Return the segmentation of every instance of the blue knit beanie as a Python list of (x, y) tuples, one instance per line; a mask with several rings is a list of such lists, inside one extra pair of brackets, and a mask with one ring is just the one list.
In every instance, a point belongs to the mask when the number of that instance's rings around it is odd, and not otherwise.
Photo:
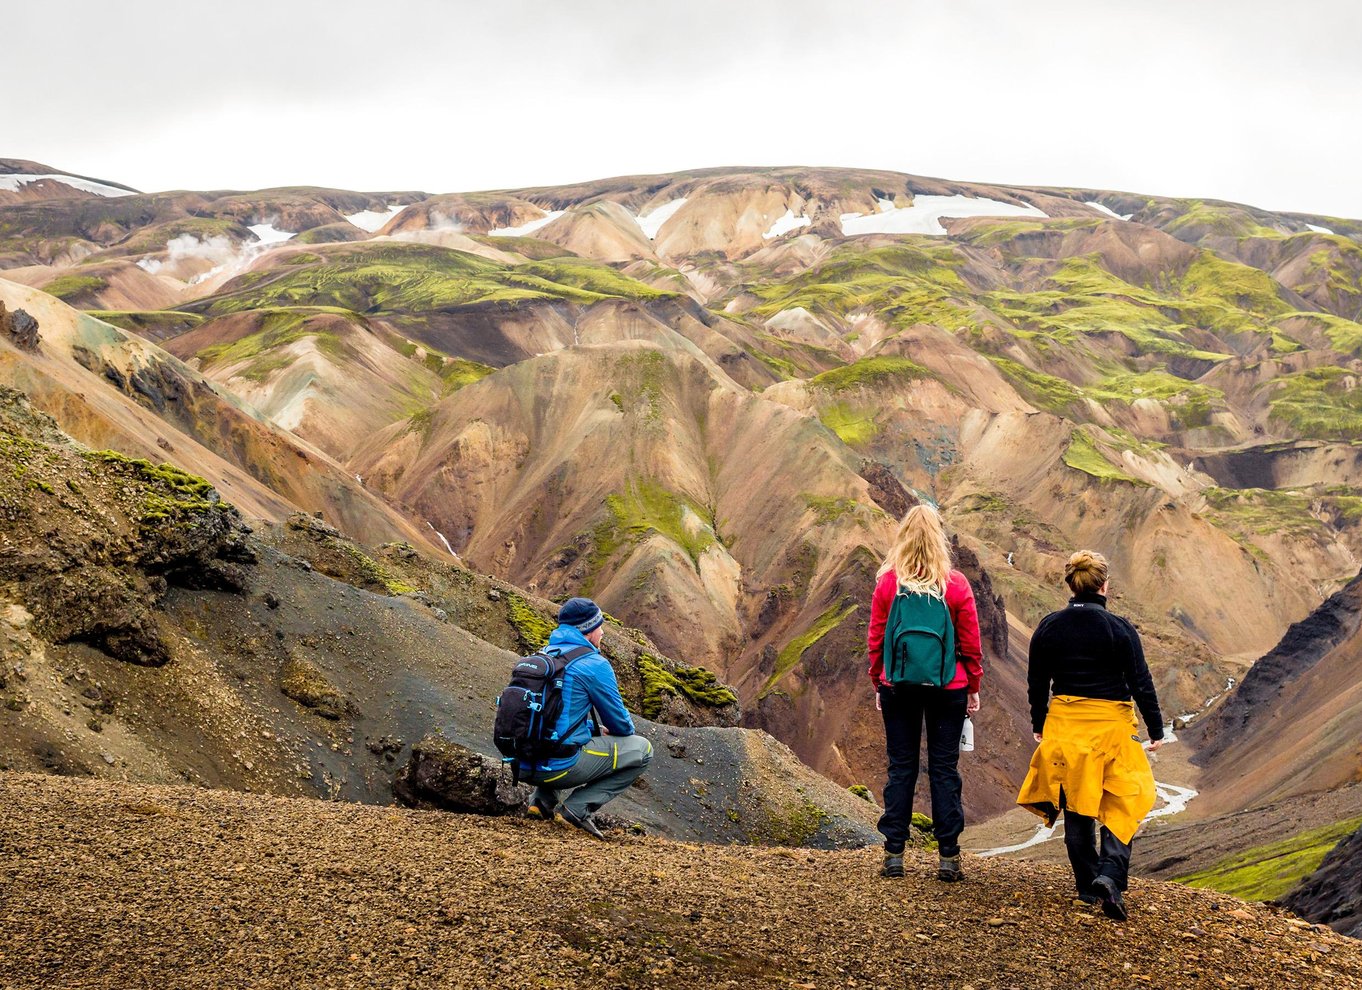
[(604, 613), (590, 598), (575, 597), (568, 600), (561, 608), (558, 614), (559, 624), (576, 627), (583, 635), (591, 633), (604, 623)]

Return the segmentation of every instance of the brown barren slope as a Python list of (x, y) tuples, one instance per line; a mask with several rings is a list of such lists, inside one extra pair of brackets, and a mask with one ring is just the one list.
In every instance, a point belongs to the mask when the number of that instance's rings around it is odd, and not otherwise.
[(8, 987), (130, 987), (169, 979), (177, 987), (534, 987), (893, 986), (998, 988), (1052, 986), (1059, 973), (1072, 985), (1115, 987), (1362, 987), (1362, 945), (1267, 907), (1248, 907), (1211, 892), (1136, 880), (1130, 895), (1132, 920), (1121, 927), (1072, 902), (1061, 868), (969, 859), (967, 882), (948, 888), (928, 877), (928, 854), (910, 854), (908, 877), (895, 883), (873, 877), (877, 853), (712, 847), (630, 837), (599, 844), (564, 826), (196, 790), (0, 775), (0, 804), (7, 809), (0, 837), (0, 923), (7, 937), (0, 951), (0, 983)]

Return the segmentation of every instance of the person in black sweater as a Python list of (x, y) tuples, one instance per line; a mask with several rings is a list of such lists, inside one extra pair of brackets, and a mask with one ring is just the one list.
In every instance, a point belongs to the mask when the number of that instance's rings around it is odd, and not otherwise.
[[(1074, 554), (1066, 566), (1065, 579), (1073, 594), (1068, 606), (1043, 618), (1029, 642), (1028, 690), (1034, 739), (1041, 743), (1052, 694), (1135, 703), (1149, 731), (1151, 753), (1161, 748), (1164, 732), (1163, 718), (1137, 630), (1129, 621), (1107, 611), (1108, 563), (1100, 553), (1085, 550)], [(1101, 902), (1106, 914), (1124, 919), (1125, 911), (1122, 893), (1126, 888), (1132, 844), (1120, 840), (1103, 825), (1100, 830), (1100, 854), (1097, 846), (1096, 819), (1064, 809), (1066, 847), (1082, 899), (1091, 903)]]

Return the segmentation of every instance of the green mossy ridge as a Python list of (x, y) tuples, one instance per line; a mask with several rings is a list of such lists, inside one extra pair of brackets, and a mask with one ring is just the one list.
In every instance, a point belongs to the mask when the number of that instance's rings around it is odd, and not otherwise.
[(859, 507), (859, 503), (854, 499), (846, 497), (832, 497), (818, 496), (804, 491), (800, 496), (803, 500), (807, 508), (813, 512), (819, 525), (826, 525), (837, 521), (849, 515), (854, 515)]
[(984, 248), (998, 247), (1025, 235), (1056, 232), (1067, 233), (1074, 230), (1095, 228), (1105, 221), (1101, 218), (1082, 216), (1050, 219), (1024, 219), (1002, 220), (985, 225), (977, 224), (971, 232), (959, 238), (975, 247)]
[(1163, 371), (1115, 374), (1094, 385), (1084, 387), (1082, 391), (1086, 396), (1101, 402), (1119, 402), (1126, 405), (1132, 405), (1141, 399), (1150, 399), (1162, 404), (1175, 414), (1181, 426), (1187, 428), (1209, 425), (1213, 410), (1224, 405), (1224, 393), (1218, 389), (1190, 382)]
[[(984, 295), (984, 302), (996, 313), (1063, 344), (1075, 343), (1084, 334), (1120, 333), (1144, 353), (1216, 362), (1228, 359), (1230, 354), (1203, 350), (1186, 341), (1184, 333), (1192, 324), (1171, 320), (1165, 313), (1198, 308), (1194, 303), (1125, 282), (1101, 267), (1093, 257), (1067, 258), (1046, 281), (1052, 287), (1032, 292), (995, 292)], [(1217, 295), (1200, 307), (1203, 312), (1216, 311), (1224, 307)], [(1233, 326), (1236, 331), (1262, 325), (1246, 316)]]
[(389, 596), (417, 593), (419, 588), (395, 576), (382, 564), (349, 543), (340, 542), (336, 544), (339, 550), (352, 560), (359, 570), (364, 579), (370, 583), (380, 585)]
[(523, 648), (527, 654), (542, 649), (547, 643), (550, 635), (557, 625), (546, 619), (530, 606), (525, 599), (514, 593), (507, 593), (509, 621), (516, 630)]
[(93, 276), (63, 275), (41, 287), (43, 291), (64, 301), (72, 299), (105, 289), (108, 285), (107, 281), (101, 277)]
[(135, 479), (148, 488), (142, 499), (140, 522), (155, 523), (170, 520), (184, 520), (190, 517), (207, 513), (232, 511), (232, 507), (221, 499), (213, 485), (204, 479), (186, 472), (168, 463), (154, 464), (147, 460), (128, 456), (113, 450), (83, 451), (81, 456), (90, 462), (102, 464)]
[(873, 802), (872, 794), (867, 786), (860, 784), (854, 784), (849, 786), (848, 790), (852, 795), (868, 802)]
[(452, 394), (469, 385), (475, 384), (495, 372), (496, 368), (463, 358), (450, 358), (429, 351), (426, 356), (426, 367), (442, 378), (445, 395)]
[(1067, 380), (1031, 369), (1010, 359), (989, 355), (989, 359), (1026, 400), (1036, 407), (1061, 416), (1069, 415), (1075, 405), (1083, 401), (1083, 392)]
[(790, 846), (803, 846), (813, 839), (830, 819), (830, 815), (806, 797), (799, 803), (790, 805), (778, 810), (768, 810), (761, 838), (775, 845)]
[(215, 315), (265, 308), (302, 305), (331, 305), (358, 312), (420, 312), (495, 303), (512, 305), (536, 301), (565, 301), (588, 304), (616, 297), (648, 301), (676, 296), (631, 279), (605, 264), (569, 257), (507, 265), (461, 251), (416, 244), (386, 243), (338, 255), (333, 253), (325, 264), (254, 273), (232, 280), (224, 293), (206, 302), (205, 308)]
[(843, 442), (852, 447), (864, 447), (870, 444), (879, 433), (879, 427), (871, 415), (857, 411), (850, 404), (842, 402), (834, 402), (819, 409), (819, 421), (838, 436)]
[[(1321, 324), (1332, 348), (1342, 354), (1353, 356), (1362, 356), (1362, 324), (1328, 313), (1308, 311), (1299, 311), (1288, 314), (1289, 318), (1312, 320)], [(1293, 350), (1300, 350), (1302, 346), (1291, 340), (1294, 345)], [(1274, 351), (1276, 350), (1274, 337)]]
[(520, 236), (503, 236), (493, 237), (489, 235), (470, 234), (469, 238), (475, 242), (507, 253), (518, 254), (532, 261), (542, 261), (560, 258), (576, 258), (581, 256), (552, 242), (532, 237)]
[(1243, 210), (1232, 206), (1208, 203), (1201, 200), (1174, 200), (1173, 204), (1180, 210), (1179, 215), (1163, 226), (1168, 233), (1175, 234), (1193, 227), (1203, 227), (1207, 233), (1241, 238), (1245, 237), (1262, 236), (1275, 238), (1281, 236), (1281, 232), (1259, 223)]
[(819, 265), (784, 282), (760, 284), (761, 273), (753, 270), (746, 290), (762, 300), (751, 312), (766, 319), (786, 309), (802, 308), (816, 314), (829, 314), (841, 318), (862, 310), (873, 311), (890, 325), (900, 329), (922, 323), (951, 327), (977, 327), (978, 321), (973, 309), (957, 298), (969, 291), (955, 269), (963, 262), (953, 246), (900, 244), (865, 250), (852, 246), (840, 248)]
[(1211, 509), (1209, 514), (1223, 527), (1248, 535), (1303, 537), (1318, 536), (1329, 539), (1329, 528), (1311, 512), (1314, 505), (1337, 500), (1330, 497), (1268, 489), (1229, 489), (1210, 487), (1201, 491)]
[(130, 332), (168, 328), (173, 331), (184, 332), (201, 325), (206, 319), (201, 315), (177, 310), (153, 310), (149, 311), (87, 310), (87, 315)]
[(1270, 383), (1269, 416), (1287, 427), (1298, 436), (1316, 439), (1354, 440), (1362, 435), (1362, 376), (1341, 367), (1322, 367), (1280, 377)]
[(1246, 900), (1263, 901), (1275, 900), (1288, 892), (1307, 876), (1315, 871), (1328, 853), (1341, 841), (1362, 826), (1362, 818), (1355, 818), (1303, 832), (1279, 841), (1254, 847), (1221, 860), (1208, 869), (1181, 877), (1176, 880), (1190, 886), (1211, 889)]
[(931, 372), (909, 359), (895, 356), (878, 356), (863, 359), (846, 366), (821, 373), (810, 379), (810, 386), (834, 393), (929, 377)]
[(286, 356), (268, 353), (308, 337), (315, 338), (318, 349), (334, 359), (341, 360), (352, 354), (350, 349), (337, 334), (310, 326), (310, 318), (320, 315), (343, 315), (354, 323), (360, 317), (346, 310), (322, 310), (310, 308), (269, 308), (254, 311), (260, 322), (260, 330), (232, 342), (207, 347), (196, 354), (206, 366), (234, 364), (264, 356), (265, 363), (247, 368), (246, 377), (260, 377), (291, 362)]
[(1068, 466), (1103, 481), (1124, 482), (1139, 485), (1147, 484), (1124, 472), (1105, 455), (1096, 445), (1091, 435), (1085, 429), (1078, 429), (1071, 434), (1070, 443), (1063, 456), (1063, 462)]
[(651, 655), (644, 653), (639, 655), (637, 662), (643, 685), (642, 715), (653, 721), (662, 711), (664, 695), (682, 696), (697, 704), (707, 707), (720, 707), (738, 703), (737, 694), (721, 683), (713, 673), (702, 667), (685, 667), (670, 671)]
[(859, 608), (857, 604), (846, 605), (845, 599), (826, 609), (805, 632), (791, 640), (778, 654), (775, 668), (758, 697), (765, 697), (783, 677), (799, 663), (804, 653), (843, 622)]
[(685, 524), (687, 511), (694, 513), (703, 523), (707, 514), (693, 503), (649, 480), (638, 480), (626, 493), (608, 495), (606, 504), (613, 518), (613, 533), (597, 534), (598, 553), (603, 551), (601, 535), (605, 536), (604, 544), (610, 548), (605, 554), (607, 558), (620, 543), (619, 534), (624, 534), (634, 540), (640, 540), (657, 533), (680, 547), (688, 556), (697, 570), (700, 556), (717, 541), (711, 526), (707, 525), (695, 532)]
[(1193, 262), (1176, 286), (1180, 297), (1183, 322), (1222, 332), (1262, 332), (1268, 319), (1289, 312), (1292, 308), (1281, 297), (1281, 287), (1263, 270), (1223, 259), (1206, 250)]

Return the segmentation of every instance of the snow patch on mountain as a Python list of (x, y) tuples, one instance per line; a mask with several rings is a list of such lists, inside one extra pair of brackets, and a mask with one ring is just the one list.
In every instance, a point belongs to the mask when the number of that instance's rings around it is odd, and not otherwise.
[(686, 203), (687, 199), (683, 197), (662, 204), (647, 212), (636, 217), (636, 221), (649, 241), (655, 239), (662, 225), (668, 220)]
[(1096, 201), (1085, 201), (1085, 205), (1089, 206), (1115, 219), (1126, 221), (1130, 220), (1133, 214), (1120, 215), (1101, 203)]
[(271, 222), (252, 225), (248, 227), (257, 237), (261, 243), (266, 244), (282, 243), (297, 235), (295, 232), (288, 232), (276, 229)]
[(405, 204), (390, 204), (384, 212), (366, 210), (344, 216), (346, 220), (354, 226), (371, 233), (376, 232), (405, 208)]
[(1013, 216), (1048, 217), (1044, 212), (1033, 206), (1020, 206), (983, 198), (973, 198), (960, 195), (945, 196), (916, 195), (912, 205), (905, 208), (892, 207), (885, 210), (886, 199), (878, 201), (882, 212), (866, 215), (855, 213), (842, 214), (840, 218), (843, 232), (846, 236), (874, 233), (911, 233), (943, 236), (947, 232), (939, 221), (944, 218), (956, 218), (990, 216)]
[(1332, 235), (1336, 232), (1326, 227), (1308, 223), (1305, 225), (1312, 231), (1318, 233), (1329, 235)]
[(776, 220), (773, 224), (763, 235), (766, 240), (778, 237), (795, 229), (811, 225), (811, 219), (805, 215), (796, 217), (791, 210), (787, 209), (784, 215)]
[(565, 210), (545, 212), (543, 217), (528, 222), (519, 226), (494, 229), (488, 232), (490, 236), (525, 236), (545, 226), (563, 215)]
[(9, 191), (17, 191), (20, 186), (41, 180), (52, 180), (83, 191), (110, 198), (137, 195), (133, 191), (119, 188), (92, 180), (61, 174), (32, 175), (28, 174), (0, 174), (0, 188)]

